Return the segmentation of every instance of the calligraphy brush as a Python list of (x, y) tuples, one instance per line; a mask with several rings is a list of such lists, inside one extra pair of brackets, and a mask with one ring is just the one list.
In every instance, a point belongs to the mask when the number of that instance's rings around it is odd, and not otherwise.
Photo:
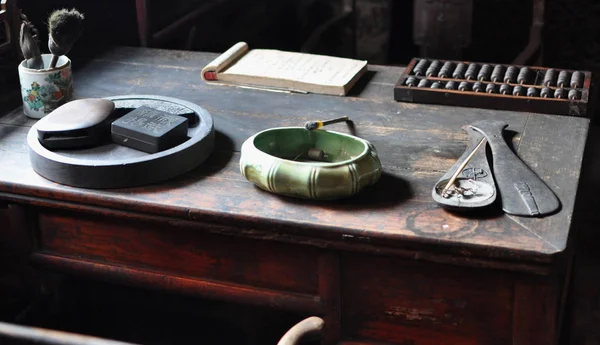
[(322, 128), (324, 126), (336, 123), (343, 122), (347, 122), (349, 117), (345, 116), (344, 117), (333, 119), (332, 120), (310, 121), (306, 122), (304, 127), (308, 130), (313, 130)]
[(25, 64), (27, 68), (36, 69), (43, 69), (43, 60), (41, 56), (40, 50), (37, 39), (33, 36), (37, 36), (37, 31), (31, 22), (28, 21), (26, 16), (22, 15), (23, 20), (21, 24), (19, 41), (20, 45), (21, 51), (25, 60)]
[(70, 10), (64, 9), (52, 11), (48, 21), (48, 30), (49, 32), (48, 47), (53, 56), (49, 66), (50, 69), (55, 68), (59, 57), (68, 53), (77, 39), (81, 36), (83, 28), (82, 22), (84, 18), (83, 14), (75, 9)]

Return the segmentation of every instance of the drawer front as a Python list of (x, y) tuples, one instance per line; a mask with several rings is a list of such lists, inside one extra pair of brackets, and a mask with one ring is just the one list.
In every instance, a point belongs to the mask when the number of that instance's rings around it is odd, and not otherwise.
[(316, 294), (318, 289), (317, 276), (317, 248), (213, 234), (208, 233), (200, 228), (191, 228), (140, 221), (131, 221), (78, 214), (67, 214), (44, 212), (39, 215), (39, 252), (88, 261), (143, 269), (175, 276), (205, 279), (299, 293)]
[(387, 258), (356, 255), (348, 255), (343, 258), (342, 274), (343, 298), (343, 327), (350, 336), (357, 339), (366, 339), (412, 345), (434, 345), (445, 344), (478, 345), (511, 344), (512, 320), (513, 282), (507, 273), (472, 269)]

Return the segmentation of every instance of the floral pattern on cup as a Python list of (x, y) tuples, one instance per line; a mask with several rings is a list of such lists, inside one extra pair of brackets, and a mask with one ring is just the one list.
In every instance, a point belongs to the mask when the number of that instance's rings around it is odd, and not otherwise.
[[(21, 88), (21, 97), (23, 104), (23, 111), (26, 116), (31, 118), (38, 119), (42, 118), (61, 106), (73, 99), (73, 81), (70, 60), (65, 56), (60, 56), (58, 60), (57, 67), (52, 69), (30, 69), (26, 67), (25, 60), (19, 64), (18, 69)], [(49, 66), (52, 56), (51, 54), (42, 54), (42, 58), (45, 66)]]
[(44, 113), (48, 114), (64, 103), (64, 99), (70, 99), (72, 91), (72, 75), (66, 70), (62, 70), (49, 75), (44, 80), (49, 83), (41, 86), (35, 81), (31, 84), (31, 88), (26, 89), (26, 95), (23, 100), (33, 110), (38, 111), (43, 108)]

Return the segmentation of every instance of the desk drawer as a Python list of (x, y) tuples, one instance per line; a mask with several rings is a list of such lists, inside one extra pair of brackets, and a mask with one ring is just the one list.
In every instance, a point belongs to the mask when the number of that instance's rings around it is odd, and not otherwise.
[(78, 214), (46, 213), (39, 214), (39, 251), (49, 254), (105, 264), (126, 266), (181, 277), (198, 278), (263, 288), (314, 295), (318, 293), (317, 272), (317, 248), (301, 246), (270, 241), (264, 241), (206, 233), (199, 224), (197, 228), (141, 221), (134, 221)]
[(504, 272), (492, 271), (433, 264), (381, 257), (374, 257), (359, 255), (350, 255), (343, 258), (342, 282), (344, 307), (343, 324), (346, 333), (355, 338), (392, 342), (400, 344), (423, 345), (453, 344), (474, 345), (504, 345), (512, 343), (512, 322), (513, 282), (510, 276)]

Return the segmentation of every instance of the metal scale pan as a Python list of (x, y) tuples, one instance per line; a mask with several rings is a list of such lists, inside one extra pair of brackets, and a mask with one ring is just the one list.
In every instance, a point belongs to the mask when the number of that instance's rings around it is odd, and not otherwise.
[(32, 126), (28, 134), (29, 157), (33, 169), (40, 175), (54, 182), (77, 187), (98, 189), (135, 187), (155, 183), (169, 179), (187, 172), (195, 168), (207, 159), (213, 151), (215, 139), (213, 119), (207, 111), (196, 104), (175, 98), (149, 95), (132, 95), (126, 96), (106, 97), (115, 103), (116, 116), (123, 116), (129, 111), (144, 105), (178, 115), (186, 116), (190, 123), (187, 140), (170, 149), (150, 154), (113, 143), (109, 139), (97, 146), (91, 148), (74, 150), (48, 150), (39, 143), (36, 125)]

